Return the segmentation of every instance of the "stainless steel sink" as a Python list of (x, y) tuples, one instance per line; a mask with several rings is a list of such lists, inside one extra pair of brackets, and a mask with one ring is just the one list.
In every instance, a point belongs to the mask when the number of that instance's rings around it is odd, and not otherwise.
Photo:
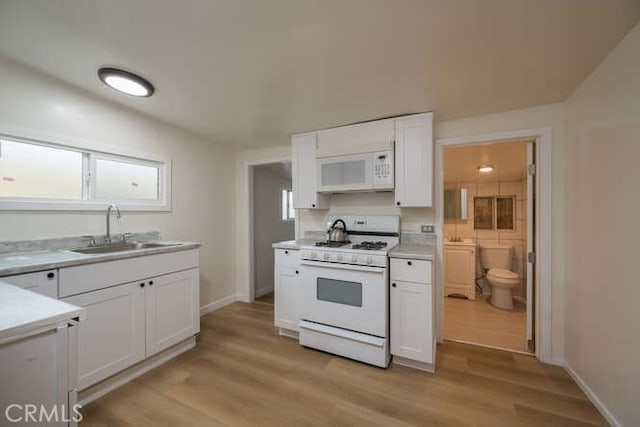
[(130, 251), (149, 249), (156, 248), (175, 246), (179, 245), (179, 243), (165, 243), (143, 242), (133, 242), (129, 243), (118, 243), (103, 245), (81, 248), (71, 249), (70, 252), (85, 254), (100, 254)]

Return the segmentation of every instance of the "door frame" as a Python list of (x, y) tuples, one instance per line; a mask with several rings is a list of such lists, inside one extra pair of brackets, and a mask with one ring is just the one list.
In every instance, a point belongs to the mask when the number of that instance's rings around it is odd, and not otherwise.
[[(247, 263), (240, 263), (245, 265), (245, 272), (247, 275), (247, 280), (244, 287), (239, 294), (239, 299), (249, 303), (255, 301), (255, 252), (254, 247), (255, 243), (254, 238), (254, 207), (253, 168), (257, 166), (282, 162), (287, 161), (291, 163), (292, 159), (290, 155), (264, 159), (245, 161), (243, 167), (243, 175), (246, 180), (244, 193), (248, 196), (245, 200), (247, 208), (245, 218), (240, 220), (244, 222), (246, 231), (246, 238), (240, 252), (248, 255)], [(295, 223), (297, 234), (297, 217)]]
[(535, 217), (535, 249), (536, 254), (535, 273), (535, 333), (536, 341), (535, 356), (543, 362), (556, 364), (561, 363), (552, 359), (552, 265), (551, 261), (552, 241), (551, 229), (552, 215), (552, 158), (551, 154), (552, 134), (551, 128), (535, 128), (533, 129), (524, 129), (437, 139), (435, 145), (435, 196), (436, 234), (442, 238), (437, 239), (436, 274), (436, 331), (438, 343), (443, 341), (444, 319), (444, 304), (443, 255), (444, 193), (443, 170), (443, 156), (444, 148), (494, 142), (504, 142), (516, 140), (532, 140), (536, 142), (536, 157), (535, 192), (536, 196)]

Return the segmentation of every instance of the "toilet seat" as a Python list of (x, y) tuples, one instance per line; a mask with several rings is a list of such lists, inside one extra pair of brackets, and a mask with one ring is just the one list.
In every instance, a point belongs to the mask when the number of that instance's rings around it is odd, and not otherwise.
[(516, 273), (509, 270), (496, 268), (495, 268), (488, 270), (487, 276), (490, 276), (499, 279), (519, 279), (519, 275)]

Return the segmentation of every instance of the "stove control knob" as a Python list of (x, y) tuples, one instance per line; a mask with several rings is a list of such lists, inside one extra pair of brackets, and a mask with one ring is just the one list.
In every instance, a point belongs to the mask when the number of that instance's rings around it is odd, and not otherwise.
[(358, 255), (352, 255), (351, 260), (351, 262), (356, 263), (358, 259), (357, 256)]
[(344, 260), (343, 259), (343, 255), (342, 254), (338, 254), (337, 256), (337, 260), (340, 261)]
[(371, 264), (373, 261), (372, 257), (371, 256), (367, 256), (366, 260), (367, 264)]
[(328, 253), (324, 253), (323, 257), (326, 261), (327, 260), (330, 258), (330, 254)]
[(309, 255), (309, 258), (313, 259), (317, 257), (317, 254), (315, 252), (311, 252)]

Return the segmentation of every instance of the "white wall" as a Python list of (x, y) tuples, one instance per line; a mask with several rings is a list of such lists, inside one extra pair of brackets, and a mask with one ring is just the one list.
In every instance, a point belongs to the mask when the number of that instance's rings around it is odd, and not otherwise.
[[(124, 212), (117, 232), (159, 230), (164, 238), (201, 242), (201, 306), (235, 294), (234, 248), (235, 204), (234, 185), (234, 153), (192, 134), (91, 95), (0, 57), (0, 130), (12, 129), (17, 133), (37, 133), (54, 142), (62, 141), (96, 149), (122, 150), (153, 154), (173, 158), (173, 208), (171, 212), (158, 213)], [(0, 240), (16, 240), (89, 234), (98, 235), (105, 233), (105, 217), (103, 212), (14, 212), (0, 211)]]
[(640, 199), (638, 188), (640, 180), (640, 24), (635, 27), (594, 72), (566, 101), (567, 130), (566, 161), (566, 300), (566, 363), (585, 383), (610, 412), (610, 422), (627, 426), (640, 425), (640, 411), (637, 398), (640, 387), (640, 366), (638, 362), (640, 351), (639, 315), (640, 289), (638, 276)]
[(278, 172), (270, 165), (263, 165), (253, 167), (253, 201), (254, 235), (254, 284), (256, 298), (273, 291), (274, 283), (274, 253), (271, 243), (295, 239), (294, 221), (281, 221), (281, 192), (283, 188), (291, 191), (291, 175), (285, 176), (283, 171)]

